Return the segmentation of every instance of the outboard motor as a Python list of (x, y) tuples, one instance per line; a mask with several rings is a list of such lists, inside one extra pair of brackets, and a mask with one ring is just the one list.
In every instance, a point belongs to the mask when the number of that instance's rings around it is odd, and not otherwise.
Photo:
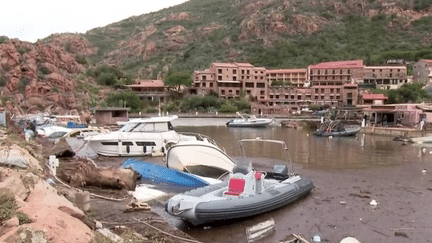
[(274, 172), (277, 173), (287, 176), (288, 176), (288, 169), (286, 165), (274, 165)]
[(288, 167), (285, 165), (274, 165), (274, 172), (267, 172), (266, 177), (264, 178), (269, 179), (274, 179), (282, 181), (285, 180), (289, 178), (289, 174)]

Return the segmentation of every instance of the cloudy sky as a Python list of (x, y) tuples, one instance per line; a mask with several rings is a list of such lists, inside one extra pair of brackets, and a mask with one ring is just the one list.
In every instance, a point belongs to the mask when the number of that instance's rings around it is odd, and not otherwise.
[(6, 36), (10, 38), (18, 38), (23, 41), (35, 42), (48, 36), (55, 33), (84, 33), (88, 30), (99, 27), (105, 26), (111, 23), (120, 21), (129, 17), (156, 11), (188, 1), (186, 0), (73, 0), (0, 0), (0, 36)]

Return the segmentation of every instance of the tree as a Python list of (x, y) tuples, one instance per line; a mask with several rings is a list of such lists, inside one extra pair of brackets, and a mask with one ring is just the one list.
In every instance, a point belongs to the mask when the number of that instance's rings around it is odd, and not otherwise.
[(164, 82), (170, 89), (174, 89), (177, 92), (179, 92), (182, 85), (183, 86), (190, 87), (192, 84), (192, 79), (191, 75), (185, 72), (176, 72), (168, 71), (168, 73), (165, 77)]

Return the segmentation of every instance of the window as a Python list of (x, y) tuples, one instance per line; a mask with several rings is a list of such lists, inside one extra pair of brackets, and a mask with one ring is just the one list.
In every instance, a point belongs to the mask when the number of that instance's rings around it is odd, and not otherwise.
[(298, 100), (301, 100), (303, 98), (301, 97), (303, 96), (299, 95), (297, 97)]
[(236, 71), (238, 70), (234, 69), (232, 70), (234, 75), (235, 74), (238, 73)]
[(225, 90), (221, 90), (221, 94), (224, 95), (225, 95)]
[(218, 69), (218, 74), (222, 74), (222, 69)]
[(265, 93), (264, 89), (263, 91), (262, 89), (260, 92), (260, 95), (264, 95)]
[(236, 91), (236, 95), (239, 95), (239, 92), (241, 91), (237, 90)]
[(213, 87), (213, 83), (210, 83), (210, 87)]
[(254, 83), (252, 82), (246, 82), (245, 85), (245, 87), (250, 88), (254, 88)]
[(241, 70), (241, 73), (244, 74), (245, 74), (244, 70)]
[(206, 76), (203, 76), (202, 79), (204, 81), (206, 81)]
[(235, 76), (233, 76), (233, 81), (236, 81), (237, 79), (237, 77)]
[(265, 83), (260, 82), (258, 83), (257, 83), (256, 87), (259, 88), (265, 88)]
[(206, 87), (206, 83), (204, 81), (202, 84), (202, 87)]
[(247, 70), (247, 74), (250, 74), (250, 70)]
[(222, 80), (222, 76), (218, 76), (218, 80)]

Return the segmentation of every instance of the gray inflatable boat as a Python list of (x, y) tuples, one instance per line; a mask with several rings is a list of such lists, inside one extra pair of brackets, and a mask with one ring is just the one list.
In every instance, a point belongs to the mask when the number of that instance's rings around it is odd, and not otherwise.
[(307, 195), (313, 187), (313, 183), (310, 179), (301, 177), (292, 173), (290, 174), (286, 165), (274, 165), (274, 172), (264, 172), (256, 171), (244, 166), (235, 167), (228, 181), (192, 190), (172, 197), (167, 203), (166, 210), (169, 214), (186, 220), (195, 225), (206, 223), (211, 221), (231, 219), (246, 217), (255, 215), (270, 211), (286, 205), (295, 201)]

